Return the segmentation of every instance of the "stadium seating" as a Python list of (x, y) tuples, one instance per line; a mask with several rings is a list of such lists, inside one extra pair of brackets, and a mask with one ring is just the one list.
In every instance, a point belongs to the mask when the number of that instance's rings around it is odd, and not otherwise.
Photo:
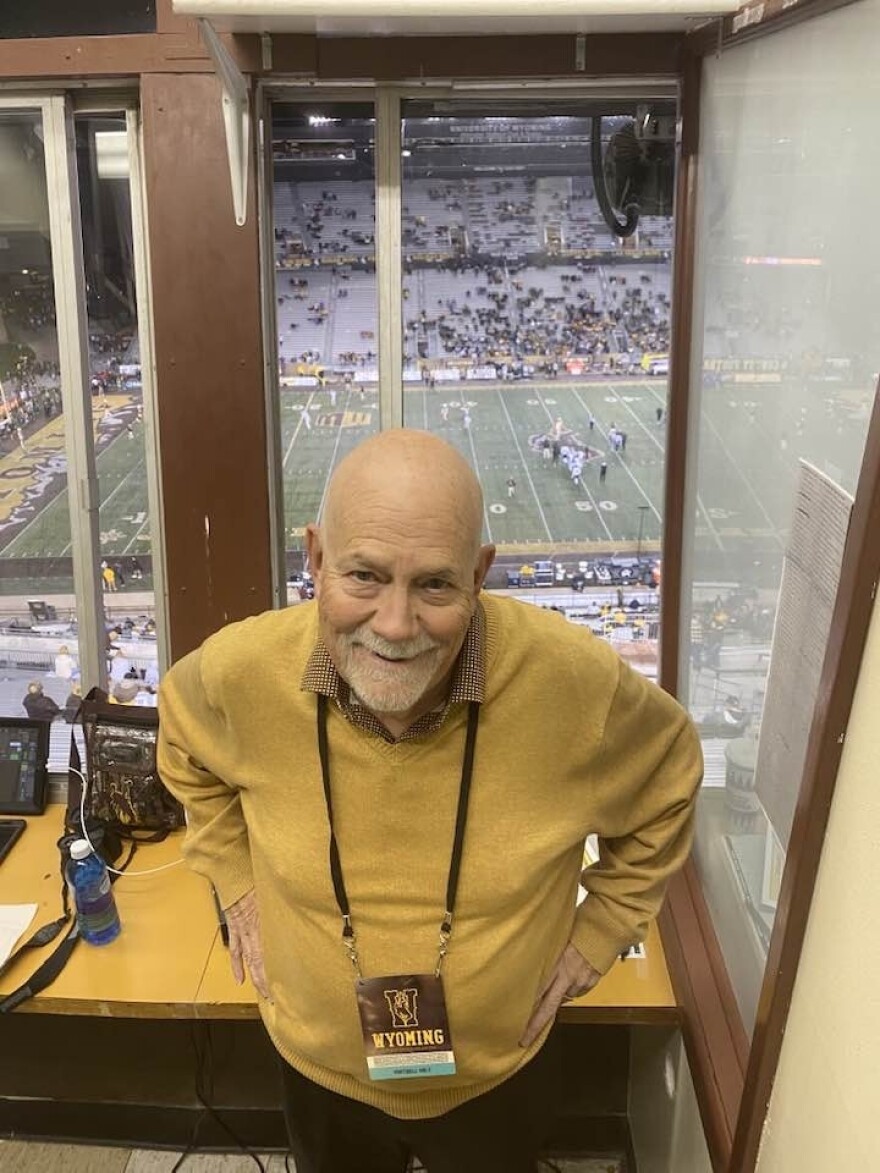
[[(577, 358), (606, 366), (613, 361), (636, 366), (642, 354), (666, 352), (669, 326), (671, 219), (644, 217), (635, 245), (652, 250), (656, 263), (609, 265), (611, 255), (624, 252), (601, 218), (590, 175), (572, 176), (492, 176), (432, 179), (404, 177), (401, 222), (404, 265), (404, 355), (412, 377), (418, 377), (418, 363), (466, 360), (477, 365), (505, 355), (517, 362)], [(282, 374), (294, 363), (319, 362), (340, 372), (375, 365), (377, 334), (374, 191), (372, 181), (298, 181), (279, 177), (274, 190), (278, 328)]]

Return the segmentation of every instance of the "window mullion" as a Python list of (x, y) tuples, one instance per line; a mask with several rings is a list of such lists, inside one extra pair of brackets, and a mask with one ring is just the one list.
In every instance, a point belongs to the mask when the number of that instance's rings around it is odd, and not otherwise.
[(144, 195), (140, 114), (137, 109), (129, 107), (126, 111), (126, 126), (128, 142), (130, 199), (131, 203), (133, 259), (138, 340), (141, 369), (146, 462), (147, 504), (150, 527), (150, 547), (158, 660), (160, 672), (164, 673), (170, 663), (170, 639), (168, 625), (168, 588), (164, 536), (164, 510), (160, 472), (161, 467), (155, 358), (147, 229), (147, 212)]
[(400, 427), (403, 422), (403, 339), (402, 316), (401, 227), (401, 143), (400, 98), (396, 90), (379, 87), (376, 96), (375, 166), (376, 170), (376, 215), (375, 220), (379, 350), (379, 393), (381, 428)]
[(102, 590), (99, 579), (99, 494), (91, 410), (87, 323), (81, 225), (72, 109), (64, 98), (49, 98), (43, 106), (46, 135), (45, 154), (50, 216), (50, 232), (67, 464), (72, 556), (78, 630), (78, 650), (84, 692), (94, 685), (106, 686), (105, 629)]

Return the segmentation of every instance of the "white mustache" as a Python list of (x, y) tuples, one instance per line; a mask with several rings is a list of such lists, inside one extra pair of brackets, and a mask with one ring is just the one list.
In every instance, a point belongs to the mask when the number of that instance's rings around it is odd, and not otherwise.
[(350, 646), (361, 645), (370, 651), (390, 660), (401, 660), (410, 659), (422, 654), (435, 650), (439, 646), (426, 636), (399, 642), (388, 642), (368, 629), (359, 629), (345, 637)]

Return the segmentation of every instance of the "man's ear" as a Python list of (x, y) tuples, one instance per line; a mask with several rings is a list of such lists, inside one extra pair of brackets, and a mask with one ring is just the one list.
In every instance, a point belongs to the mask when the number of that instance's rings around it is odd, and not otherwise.
[(484, 545), (479, 548), (474, 573), (474, 587), (475, 593), (479, 592), (482, 588), (489, 570), (494, 562), (497, 548), (493, 545)]
[(323, 547), (320, 528), (316, 523), (309, 523), (305, 530), (305, 538), (308, 566), (309, 571), (313, 579), (316, 595), (320, 589), (320, 582), (323, 565)]

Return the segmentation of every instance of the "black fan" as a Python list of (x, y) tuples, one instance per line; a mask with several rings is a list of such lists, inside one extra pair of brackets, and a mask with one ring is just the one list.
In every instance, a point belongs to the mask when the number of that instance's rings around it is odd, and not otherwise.
[(603, 157), (602, 134), (602, 117), (597, 115), (592, 118), (591, 161), (596, 198), (607, 226), (617, 237), (629, 237), (636, 231), (641, 214), (667, 216), (671, 214), (673, 201), (674, 144), (670, 139), (651, 139), (638, 136), (636, 120), (627, 120), (612, 133)]

